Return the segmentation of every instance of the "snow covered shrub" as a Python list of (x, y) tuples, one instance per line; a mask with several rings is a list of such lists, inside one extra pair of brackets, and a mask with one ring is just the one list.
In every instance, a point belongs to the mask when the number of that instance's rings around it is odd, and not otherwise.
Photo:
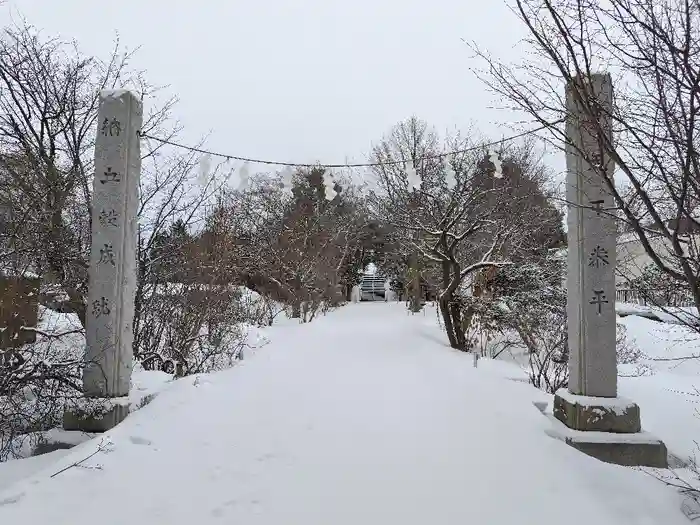
[(535, 386), (552, 393), (568, 384), (568, 349), (566, 315), (566, 291), (563, 284), (564, 266), (565, 262), (553, 253), (541, 259), (501, 268), (492, 278), (494, 320), (508, 337), (517, 339), (513, 343), (525, 348), (528, 359), (530, 381)]
[(136, 355), (146, 369), (159, 369), (179, 376), (212, 371), (231, 366), (238, 357), (244, 344), (245, 330), (240, 324), (246, 320), (240, 304), (241, 293), (239, 287), (189, 283), (168, 283), (157, 285), (149, 285), (149, 293), (144, 295), (142, 300), (148, 306), (139, 308), (138, 325), (136, 322), (135, 345)]
[(453, 301), (458, 304), (461, 315), (461, 322), (458, 328), (463, 334), (466, 345), (464, 350), (476, 352), (486, 356), (491, 341), (503, 332), (503, 313), (490, 295), (483, 295), (478, 292), (474, 293), (473, 278), (468, 278), (462, 284), (454, 295)]
[[(493, 322), (501, 327), (506, 339), (505, 345), (524, 347), (528, 362), (530, 382), (535, 386), (550, 393), (567, 386), (569, 377), (568, 361), (569, 357), (566, 304), (566, 289), (563, 283), (565, 260), (553, 254), (541, 260), (499, 269), (493, 280), (494, 298), (490, 311)], [(619, 364), (626, 365), (625, 374), (637, 376), (648, 373), (648, 366), (640, 362), (645, 356), (628, 336), (624, 325), (618, 324), (616, 334), (617, 360)]]
[(285, 305), (268, 296), (262, 295), (245, 288), (241, 288), (241, 296), (239, 300), (240, 318), (245, 322), (257, 327), (271, 326), (277, 316), (285, 311)]
[(636, 377), (653, 374), (653, 369), (647, 364), (642, 361), (648, 357), (639, 349), (634, 340), (628, 337), (627, 329), (623, 324), (617, 323), (616, 328), (616, 343), (617, 361), (618, 365), (622, 365), (618, 372), (621, 377)]
[(15, 455), (22, 444), (21, 435), (60, 426), (65, 405), (78, 398), (82, 394), (81, 386), (82, 362), (85, 342), (83, 329), (76, 314), (60, 314), (41, 307), (36, 341), (4, 353), (13, 356), (0, 364), (0, 462)]
[(627, 330), (625, 326), (619, 323), (616, 326), (616, 338), (617, 360), (618, 364), (636, 364), (644, 355), (638, 347), (632, 342), (627, 339)]
[(630, 288), (638, 297), (645, 304), (663, 307), (686, 306), (693, 305), (694, 303), (692, 292), (690, 288), (686, 283), (673, 278), (661, 270), (655, 265), (647, 265), (639, 276), (630, 282)]

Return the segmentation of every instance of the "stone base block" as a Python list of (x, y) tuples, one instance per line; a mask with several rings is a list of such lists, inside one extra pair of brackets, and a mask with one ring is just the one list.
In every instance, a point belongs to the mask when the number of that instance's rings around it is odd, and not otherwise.
[(42, 432), (38, 434), (36, 444), (31, 451), (31, 456), (36, 456), (52, 452), (59, 450), (70, 449), (95, 437), (97, 434), (86, 433), (79, 431), (65, 431), (62, 429), (55, 428)]
[(65, 411), (63, 417), (63, 429), (67, 431), (80, 431), (90, 433), (100, 433), (105, 432), (113, 428), (124, 420), (129, 414), (129, 403), (117, 403), (109, 399), (90, 399), (83, 406), (79, 405), (70, 408)]
[(552, 414), (545, 414), (551, 422), (553, 428), (547, 432), (550, 436), (563, 441), (574, 448), (590, 456), (605, 462), (626, 466), (643, 466), (657, 468), (668, 468), (668, 452), (664, 442), (649, 433), (641, 431), (637, 433), (618, 433), (574, 430), (569, 428)]
[(60, 450), (67, 450), (73, 448), (75, 445), (67, 443), (55, 442), (53, 443), (39, 443), (32, 449), (31, 456), (33, 457), (42, 455)]
[(557, 392), (554, 398), (553, 413), (555, 417), (569, 428), (574, 430), (629, 434), (641, 432), (641, 424), (639, 407), (634, 403), (623, 398), (603, 398), (574, 395), (564, 389)]
[(585, 436), (565, 439), (567, 444), (588, 455), (605, 462), (626, 466), (643, 466), (663, 469), (668, 468), (668, 454), (666, 446), (660, 439), (650, 438), (646, 442), (638, 441), (634, 442), (616, 441), (612, 436), (618, 436), (622, 434), (608, 434), (609, 440), (589, 439)]

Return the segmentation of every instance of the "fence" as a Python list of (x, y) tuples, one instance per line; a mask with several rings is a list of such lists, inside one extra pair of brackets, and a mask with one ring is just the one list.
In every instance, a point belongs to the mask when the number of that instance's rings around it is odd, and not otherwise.
[(628, 303), (646, 306), (675, 307), (694, 307), (695, 305), (691, 297), (684, 294), (679, 294), (663, 290), (645, 290), (643, 291), (632, 289), (621, 288), (616, 290), (616, 302), (621, 303)]
[(377, 300), (384, 301), (385, 291), (384, 287), (386, 278), (378, 275), (364, 275), (361, 282), (362, 300), (365, 301), (372, 301)]

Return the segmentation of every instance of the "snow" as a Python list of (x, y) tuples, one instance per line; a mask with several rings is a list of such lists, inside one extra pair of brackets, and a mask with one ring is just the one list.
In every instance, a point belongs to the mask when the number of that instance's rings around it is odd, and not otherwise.
[(620, 444), (631, 443), (642, 443), (646, 444), (659, 442), (659, 438), (649, 433), (644, 431), (637, 433), (615, 433), (591, 431), (578, 431), (569, 428), (551, 414), (546, 414), (552, 426), (549, 435), (558, 439), (569, 439), (573, 441), (591, 443), (616, 443)]
[(619, 392), (639, 404), (643, 427), (662, 438), (671, 452), (686, 462), (698, 453), (697, 442), (700, 437), (700, 420), (698, 413), (700, 398), (700, 360), (694, 356), (700, 355), (700, 337), (698, 333), (681, 325), (657, 322), (640, 317), (632, 316), (623, 318), (619, 321), (626, 326), (629, 335), (633, 337), (636, 345), (648, 356), (644, 362), (652, 367), (653, 375), (638, 377), (619, 377)]
[(634, 407), (635, 403), (632, 401), (619, 396), (615, 398), (603, 398), (572, 394), (566, 389), (560, 389), (557, 393), (558, 396), (572, 404), (577, 404), (583, 406), (596, 406), (614, 412), (619, 415), (623, 415), (628, 412), (630, 408)]
[(101, 89), (100, 92), (100, 98), (119, 98), (130, 92), (126, 89)]
[(697, 309), (692, 307), (659, 307), (645, 306), (627, 303), (616, 303), (616, 313), (621, 316), (635, 315), (657, 320), (666, 323), (689, 325), (700, 324), (700, 317), (698, 316)]
[[(628, 342), (642, 351), (642, 359), (637, 363), (618, 365), (618, 396), (636, 403), (640, 408), (642, 428), (665, 442), (672, 457), (683, 463), (694, 463), (698, 452), (698, 441), (700, 437), (700, 335), (697, 331), (679, 324), (677, 320), (669, 319), (664, 322), (643, 317), (648, 314), (649, 308), (640, 306), (636, 313), (633, 305), (617, 304), (617, 312), (626, 314), (617, 321), (626, 327)], [(479, 369), (497, 376), (520, 382), (527, 382), (527, 358), (520, 355), (512, 355), (506, 352), (498, 360), (482, 359), (479, 364)], [(551, 414), (552, 396), (542, 392), (541, 402), (547, 402)], [(641, 366), (647, 369), (641, 376), (638, 372)]]
[[(35, 359), (40, 359), (45, 362), (62, 362), (79, 361), (83, 358), (85, 346), (85, 335), (76, 314), (58, 313), (40, 305), (37, 327), (38, 331), (37, 342), (31, 347)], [(128, 397), (123, 402), (135, 407), (144, 402), (144, 398), (148, 398), (162, 389), (166, 383), (172, 381), (173, 376), (160, 371), (146, 371), (137, 363), (134, 367), (132, 379), (132, 387)], [(41, 334), (50, 334), (54, 336), (58, 334), (65, 334), (60, 337), (46, 338)]]
[(333, 173), (327, 168), (324, 172), (322, 177), (325, 195), (326, 200), (331, 201), (337, 196), (337, 192), (334, 189), (336, 182), (335, 182)]
[[(38, 279), (39, 277), (37, 274), (29, 270), (25, 270), (19, 271), (8, 268), (0, 268), (0, 276), (7, 277), (21, 277), (29, 279)], [(34, 295), (30, 293), (29, 296)]]
[[(70, 450), (65, 449), (55, 451), (50, 453), (20, 460), (13, 460), (0, 463), (0, 491), (9, 487), (18, 480), (32, 476), (52, 466), (70, 453)], [(0, 516), (2, 516), (4, 510), (0, 503)], [(0, 501), (4, 501), (1, 496)]]
[(498, 369), (513, 365), (483, 362), (475, 369), (470, 355), (447, 349), (433, 315), (407, 315), (404, 305), (393, 303), (350, 304), (309, 324), (272, 327), (265, 331), (271, 342), (231, 370), (178, 380), (112, 431), (44, 464), (39, 471), (0, 492), (0, 523), (48, 523), (60, 525), (144, 523), (178, 525), (226, 523), (265, 524), (424, 524), (429, 523), (558, 524), (565, 520), (568, 525), (685, 524), (680, 495), (644, 472), (599, 462), (550, 437), (552, 423), (533, 404), (545, 395), (523, 382), (500, 378)]
[[(76, 315), (55, 312), (40, 305), (37, 329), (37, 341), (28, 348), (22, 349), (31, 357), (29, 362), (41, 362), (47, 365), (77, 365), (83, 358), (85, 343), (84, 332)], [(60, 421), (63, 410), (68, 406), (94, 406), (98, 401), (82, 399), (73, 389), (64, 389), (60, 391), (51, 390), (51, 386), (47, 386), (45, 391), (37, 382), (22, 390), (23, 396), (13, 400), (24, 408), (20, 411), (14, 403), (0, 405), (0, 418), (17, 413), (39, 413), (42, 426)], [(124, 405), (129, 404), (131, 412), (137, 410), (149, 402), (160, 391), (172, 384), (173, 376), (160, 371), (146, 371), (137, 363), (133, 371), (129, 396), (112, 402)], [(35, 454), (39, 447), (55, 444), (69, 445), (81, 443), (86, 440), (86, 434), (66, 432), (56, 429), (31, 432), (12, 437), (10, 457), (26, 458)], [(23, 462), (10, 461), (0, 464), (0, 485), (8, 482), (24, 472), (21, 466)], [(37, 428), (34, 421), (30, 419), (24, 423), (30, 428)], [(7, 473), (5, 466), (10, 465), (9, 470), (15, 473), (11, 479)], [(37, 463), (32, 460), (26, 464), (32, 465)]]

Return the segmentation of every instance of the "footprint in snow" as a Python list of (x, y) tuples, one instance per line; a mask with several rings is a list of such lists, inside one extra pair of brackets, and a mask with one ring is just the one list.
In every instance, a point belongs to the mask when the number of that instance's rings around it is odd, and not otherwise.
[(130, 436), (129, 439), (133, 444), (138, 445), (152, 445), (152, 442), (148, 439), (136, 436)]
[(262, 462), (276, 459), (280, 458), (280, 455), (276, 453), (266, 453), (256, 458), (257, 462)]
[(262, 504), (260, 500), (256, 499), (250, 499), (248, 500), (244, 499), (239, 501), (234, 499), (226, 502), (222, 506), (215, 508), (211, 511), (211, 516), (218, 518), (224, 517), (226, 513), (226, 508), (230, 508), (237, 507), (241, 510), (247, 509), (257, 514), (261, 512), (262, 508)]
[(25, 494), (24, 492), (21, 492), (13, 496), (8, 497), (4, 499), (0, 500), (0, 506), (2, 506), (14, 504), (18, 502), (23, 498)]

